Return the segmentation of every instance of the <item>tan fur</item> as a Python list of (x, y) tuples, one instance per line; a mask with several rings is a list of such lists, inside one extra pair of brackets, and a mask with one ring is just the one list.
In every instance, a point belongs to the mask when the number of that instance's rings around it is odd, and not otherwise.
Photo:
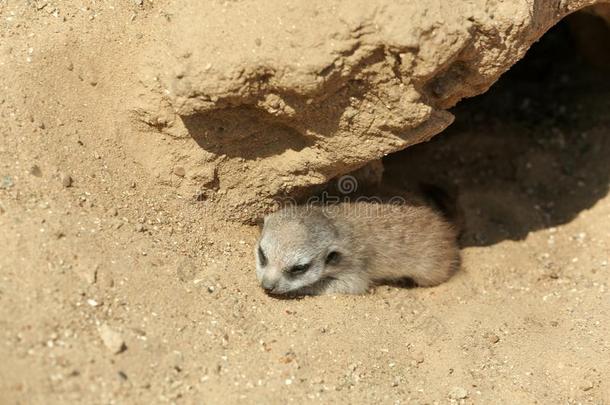
[[(257, 275), (262, 285), (272, 294), (313, 294), (338, 293), (359, 294), (364, 293), (375, 283), (412, 278), (419, 286), (433, 286), (446, 281), (459, 266), (459, 252), (456, 240), (456, 232), (440, 213), (423, 204), (395, 204), (359, 202), (322, 207), (303, 206), (285, 208), (267, 217), (256, 250), (257, 260)], [(289, 273), (295, 264), (309, 264), (307, 271), (296, 275)], [(267, 263), (262, 266), (259, 247), (264, 254)], [(329, 257), (339, 258), (328, 263)]]

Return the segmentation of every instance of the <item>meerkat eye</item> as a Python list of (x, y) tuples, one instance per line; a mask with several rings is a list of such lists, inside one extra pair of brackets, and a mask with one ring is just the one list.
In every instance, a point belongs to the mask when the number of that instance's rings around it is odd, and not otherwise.
[(288, 269), (288, 273), (292, 275), (296, 275), (301, 274), (307, 271), (311, 266), (311, 262), (305, 264), (295, 265), (291, 267)]
[(268, 261), (261, 247), (259, 245), (258, 249), (258, 253), (260, 265), (264, 267), (265, 266), (266, 266)]
[(331, 251), (327, 256), (325, 260), (325, 264), (329, 265), (330, 264), (336, 264), (340, 261), (341, 257), (340, 253), (336, 251)]

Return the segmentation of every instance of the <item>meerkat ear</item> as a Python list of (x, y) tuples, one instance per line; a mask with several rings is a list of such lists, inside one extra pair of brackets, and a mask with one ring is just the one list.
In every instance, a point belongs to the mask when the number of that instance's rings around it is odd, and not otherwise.
[(338, 264), (341, 260), (342, 256), (340, 252), (336, 249), (335, 248), (331, 248), (327, 254), (325, 260), (325, 264), (328, 265), (333, 265)]
[(255, 220), (255, 223), (256, 225), (259, 229), (259, 231), (262, 231), (266, 221), (266, 217), (262, 218), (259, 218)]

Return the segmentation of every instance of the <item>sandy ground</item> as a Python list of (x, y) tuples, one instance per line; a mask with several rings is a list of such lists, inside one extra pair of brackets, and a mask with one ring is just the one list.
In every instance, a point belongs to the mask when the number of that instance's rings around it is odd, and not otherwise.
[[(457, 186), (466, 221), (462, 270), (446, 284), (430, 289), (379, 287), (368, 296), (331, 296), (286, 300), (270, 299), (256, 285), (252, 253), (258, 229), (217, 220), (211, 213), (219, 209), (180, 194), (174, 184), (159, 181), (134, 156), (134, 143), (114, 111), (123, 101), (124, 63), (114, 69), (95, 60), (132, 52), (145, 37), (133, 35), (142, 7), (68, 6), (60, 8), (0, 3), (3, 30), (0, 48), (0, 403), (297, 403), (314, 402), (337, 403), (610, 403), (610, 294), (609, 290), (610, 222), (609, 170), (610, 90), (607, 80), (578, 62), (574, 49), (566, 59), (567, 36), (560, 29), (485, 95), (457, 106), (457, 123), (433, 141), (387, 158), (387, 181), (400, 182), (406, 176)], [(83, 48), (80, 38), (99, 37), (99, 48)], [(139, 143), (138, 156), (146, 155), (146, 143)], [(56, 49), (68, 50), (58, 61)]]

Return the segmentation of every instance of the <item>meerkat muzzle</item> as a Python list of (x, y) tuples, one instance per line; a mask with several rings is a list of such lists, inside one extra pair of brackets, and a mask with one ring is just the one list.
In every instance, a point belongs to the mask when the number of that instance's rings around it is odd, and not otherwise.
[(263, 277), (261, 284), (262, 288), (267, 292), (272, 292), (275, 288), (277, 284), (277, 281), (266, 277)]

